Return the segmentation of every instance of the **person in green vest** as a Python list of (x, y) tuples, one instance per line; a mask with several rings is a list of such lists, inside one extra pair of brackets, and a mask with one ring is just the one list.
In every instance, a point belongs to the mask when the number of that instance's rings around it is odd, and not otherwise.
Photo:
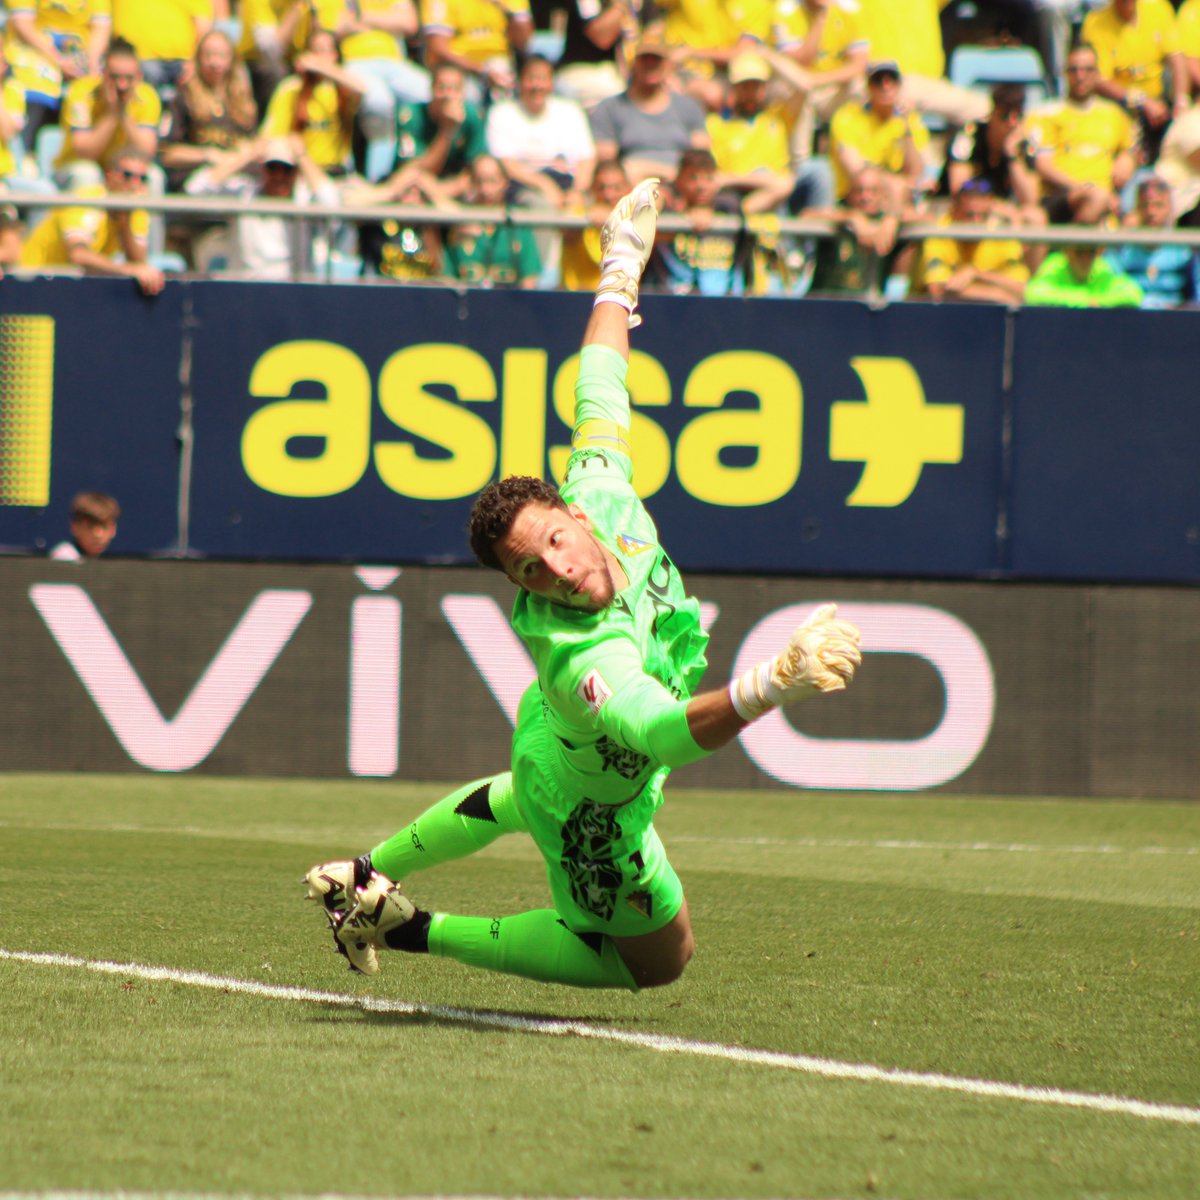
[(1025, 293), (1025, 304), (1030, 305), (1094, 308), (1139, 307), (1143, 300), (1143, 290), (1133, 279), (1122, 273), (1100, 253), (1100, 246), (1094, 243), (1067, 244), (1063, 249), (1047, 256), (1028, 283)]

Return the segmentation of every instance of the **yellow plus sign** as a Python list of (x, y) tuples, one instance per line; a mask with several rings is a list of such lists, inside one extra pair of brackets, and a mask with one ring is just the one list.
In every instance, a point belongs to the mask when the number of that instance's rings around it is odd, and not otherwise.
[(849, 362), (863, 383), (866, 401), (836, 401), (831, 407), (830, 458), (835, 461), (862, 461), (865, 465), (860, 481), (846, 501), (848, 506), (896, 507), (912, 496), (925, 464), (952, 464), (962, 462), (964, 411), (960, 404), (927, 404), (919, 377), (907, 361), (896, 358), (855, 357)]

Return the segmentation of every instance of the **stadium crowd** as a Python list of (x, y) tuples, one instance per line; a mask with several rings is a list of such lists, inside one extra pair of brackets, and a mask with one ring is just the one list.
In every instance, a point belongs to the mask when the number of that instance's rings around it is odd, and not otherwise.
[[(1200, 269), (1194, 247), (1140, 238), (1129, 245), (1055, 244), (1052, 226), (1149, 231), (1200, 226), (1200, 0), (641, 0), (477, 0), (6, 0), (0, 118), (0, 267), (28, 271), (64, 269), (129, 277), (152, 295), (171, 269), (275, 280), (326, 269), (326, 277), (372, 276), (413, 284), (453, 280), (477, 286), (595, 288), (601, 223), (618, 196), (650, 174), (663, 179), (667, 210), (643, 290), (706, 295), (890, 295), (989, 302), (1176, 307), (1198, 300)], [(173, 194), (226, 198), (231, 214), (190, 220), (88, 206), (95, 196)], [(234, 211), (240, 201), (263, 198), (295, 205), (398, 206), (395, 220), (325, 224)], [(571, 229), (494, 220), (498, 208), (576, 216)], [(947, 234), (914, 242), (905, 232), (914, 222), (946, 224)], [(821, 236), (786, 231), (788, 216), (825, 221)], [(37, 198), (56, 193), (79, 197), (79, 205), (38, 210)], [(421, 222), (421, 208), (441, 210), (438, 222)]]

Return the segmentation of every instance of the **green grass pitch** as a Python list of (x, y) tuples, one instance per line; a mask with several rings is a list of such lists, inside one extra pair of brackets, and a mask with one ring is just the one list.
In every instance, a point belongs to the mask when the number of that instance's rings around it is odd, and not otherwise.
[[(639, 994), (576, 991), (471, 971), (451, 962), (389, 953), (375, 982), (346, 972), (298, 881), (311, 863), (360, 852), (405, 824), (444, 789), (431, 785), (132, 776), (0, 776), (0, 1022), (0, 1191), (339, 1196), (836, 1197), (1196, 1200), (1200, 1179), (1200, 805), (899, 795), (672, 792), (657, 824), (689, 896), (699, 950), (682, 982)], [(433, 910), (501, 914), (547, 903), (539, 862), (527, 841), (509, 836), (476, 857), (411, 877), (405, 890)], [(910, 1075), (853, 1075), (855, 1063)]]

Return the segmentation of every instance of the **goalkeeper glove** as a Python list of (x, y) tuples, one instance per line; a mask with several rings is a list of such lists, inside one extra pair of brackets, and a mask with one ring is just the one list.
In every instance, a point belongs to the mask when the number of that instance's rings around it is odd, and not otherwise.
[(775, 707), (816, 694), (843, 690), (852, 679), (861, 661), (860, 632), (851, 622), (836, 619), (837, 605), (829, 604), (819, 608), (794, 630), (785, 649), (774, 657), (751, 668), (730, 684), (729, 692), (734, 708), (745, 721), (753, 721)]
[(629, 314), (629, 329), (641, 324), (641, 318), (633, 314), (638, 302), (640, 279), (653, 249), (657, 227), (658, 205), (658, 179), (650, 178), (643, 181), (618, 202), (601, 231), (601, 276), (593, 305), (611, 301), (622, 306)]

